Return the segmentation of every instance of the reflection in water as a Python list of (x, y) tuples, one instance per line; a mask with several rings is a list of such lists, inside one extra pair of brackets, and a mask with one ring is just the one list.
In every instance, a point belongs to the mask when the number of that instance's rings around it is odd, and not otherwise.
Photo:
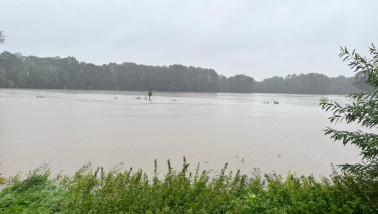
[[(0, 172), (5, 175), (13, 175), (20, 171), (26, 172), (44, 162), (50, 163), (55, 171), (63, 170), (68, 173), (72, 173), (85, 163), (90, 162), (110, 168), (120, 162), (124, 162), (127, 167), (143, 168), (150, 174), (153, 170), (153, 159), (157, 158), (161, 168), (165, 167), (165, 161), (169, 158), (175, 167), (179, 167), (184, 156), (195, 166), (199, 161), (204, 169), (220, 169), (226, 161), (232, 170), (241, 168), (244, 173), (249, 173), (256, 167), (265, 172), (275, 171), (284, 174), (289, 170), (302, 174), (328, 175), (331, 169), (330, 162), (335, 164), (358, 161), (357, 150), (351, 147), (345, 147), (323, 135), (323, 129), (328, 126), (327, 115), (318, 105), (319, 99), (323, 97), (340, 102), (347, 101), (341, 96), (262, 94), (156, 93), (151, 97), (151, 101), (145, 100), (145, 92), (66, 91), (62, 90), (16, 90), (0, 89), (0, 164)], [(338, 124), (339, 129), (356, 128)], [(280, 104), (273, 104), (275, 100)]]

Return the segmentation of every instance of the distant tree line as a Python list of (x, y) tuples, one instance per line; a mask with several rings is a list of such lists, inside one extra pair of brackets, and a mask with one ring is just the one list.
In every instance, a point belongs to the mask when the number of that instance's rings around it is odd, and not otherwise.
[(271, 78), (265, 79), (261, 82), (256, 82), (257, 86), (255, 88), (255, 92), (274, 93), (287, 93), (310, 94), (345, 94), (351, 92), (353, 92), (357, 90), (354, 84), (354, 77), (346, 77), (342, 76), (334, 77), (328, 77), (324, 74), (312, 73), (308, 73), (310, 74), (289, 75), (285, 78), (276, 76)]
[(313, 73), (296, 75), (289, 75), (285, 78), (281, 77), (272, 77), (259, 82), (248, 76), (242, 74), (229, 77), (217, 74), (213, 69), (207, 69), (190, 66), (175, 65), (167, 66), (154, 66), (138, 65), (134, 63), (123, 63), (121, 64), (111, 63), (100, 66), (89, 63), (79, 62), (75, 57), (65, 57), (67, 58), (53, 57), (43, 58), (32, 56), (24, 56), (17, 53), (4, 52), (0, 54), (0, 88), (30, 88), (53, 89), (74, 89), (97, 90), (133, 90), (144, 91), (152, 88), (155, 91), (196, 92), (225, 92), (248, 93), (254, 92), (269, 93), (290, 93), (313, 94), (344, 94), (358, 90), (353, 85), (354, 77), (346, 77), (342, 76), (330, 78), (322, 74)]

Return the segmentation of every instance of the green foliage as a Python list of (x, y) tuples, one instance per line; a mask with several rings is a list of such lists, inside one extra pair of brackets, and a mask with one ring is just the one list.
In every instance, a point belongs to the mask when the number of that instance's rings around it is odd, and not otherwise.
[(256, 90), (257, 92), (270, 93), (287, 93), (310, 94), (344, 94), (356, 91), (357, 90), (353, 85), (354, 78), (341, 76), (335, 77), (327, 77), (326, 75), (315, 73), (308, 73), (310, 74), (289, 75), (284, 78), (275, 76), (275, 77), (265, 79), (261, 82), (257, 82)]
[(77, 61), (74, 57), (60, 58), (58, 57), (42, 58), (31, 56), (26, 57), (19, 54), (14, 54), (7, 52), (3, 52), (0, 56), (0, 88), (36, 88), (59, 89), (110, 90), (133, 90), (144, 91), (147, 89), (152, 88), (157, 91), (198, 92), (228, 92), (247, 93), (256, 92), (279, 93), (325, 94), (344, 94), (356, 90), (353, 86), (354, 77), (347, 78), (342, 76), (330, 78), (324, 75), (315, 73), (295, 75), (289, 75), (285, 78), (279, 77), (268, 78), (261, 82), (257, 82), (251, 77), (244, 75), (238, 75), (227, 77), (217, 74), (214, 70), (181, 65), (161, 66), (154, 66), (138, 65), (134, 63), (125, 63), (119, 64), (111, 63), (100, 66), (92, 64)]
[(0, 45), (3, 44), (4, 44), (5, 40), (5, 38), (4, 31), (0, 30)]
[[(134, 63), (125, 63), (119, 64), (111, 63), (98, 66), (90, 63), (78, 62), (74, 57), (60, 58), (58, 57), (42, 58), (31, 56), (26, 57), (19, 54), (14, 54), (7, 52), (3, 52), (0, 56), (0, 87), (7, 88), (36, 88), (59, 89), (110, 90), (133, 90), (144, 91), (150, 88), (160, 91), (178, 91), (211, 92), (223, 91), (236, 92), (251, 92), (254, 82), (253, 78), (244, 76), (236, 78), (224, 78), (218, 75), (214, 70), (210, 69), (199, 68), (191, 66), (188, 67), (180, 65), (162, 66), (154, 66), (138, 65)], [(229, 82), (240, 87), (229, 88)], [(247, 78), (248, 82), (243, 81)]]
[(322, 97), (319, 101), (321, 102), (319, 103), (324, 103), (329, 101), (328, 98), (324, 97)]
[(19, 176), (15, 176), (9, 180), (6, 188), (2, 189), (0, 196), (0, 213), (62, 213), (66, 204), (67, 190), (67, 186), (63, 185), (63, 183), (57, 183), (57, 181), (53, 179), (49, 179), (50, 173), (48, 170), (40, 168), (30, 173), (25, 180), (21, 180)]
[(356, 73), (355, 78), (353, 82), (353, 86), (354, 86), (359, 89), (363, 91), (371, 91), (372, 89), (372, 87), (368, 84), (365, 82), (367, 81), (366, 77), (362, 71)]
[(127, 170), (111, 170), (106, 172), (100, 167), (95, 170), (89, 165), (83, 166), (72, 178), (64, 177), (49, 179), (50, 171), (37, 170), (29, 174), (27, 178), (22, 180), (17, 176), (10, 180), (8, 184), (0, 193), (0, 213), (366, 213), (367, 209), (350, 188), (353, 180), (346, 176), (334, 175), (331, 179), (323, 178), (319, 182), (312, 176), (304, 177), (289, 173), (285, 179), (276, 174), (261, 176), (258, 172), (250, 177), (243, 175), (238, 171), (234, 173), (227, 171), (227, 163), (218, 175), (211, 175), (206, 171), (201, 171), (199, 167), (193, 172), (188, 171), (189, 165), (184, 158), (182, 169), (177, 171), (173, 170), (168, 160), (168, 173), (162, 178), (158, 177), (156, 160), (154, 175), (150, 180), (141, 169), (135, 172), (131, 169)]
[(341, 169), (355, 175), (358, 182), (355, 189), (363, 189), (364, 191), (358, 190), (361, 194), (374, 210), (378, 212), (378, 136), (376, 133), (378, 122), (378, 52), (373, 44), (370, 50), (371, 59), (363, 57), (354, 51), (350, 52), (347, 48), (341, 48), (340, 57), (349, 62), (348, 64), (354, 72), (360, 73), (372, 89), (367, 92), (360, 92), (352, 93), (347, 96), (353, 103), (342, 105), (336, 102), (326, 103), (322, 103), (322, 108), (333, 113), (329, 120), (334, 123), (345, 121), (347, 123), (357, 123), (371, 132), (366, 133), (361, 131), (341, 131), (330, 128), (325, 129), (326, 134), (336, 141), (341, 141), (344, 145), (351, 144), (356, 146), (361, 149), (361, 154), (362, 160), (360, 163), (340, 165)]
[[(339, 103), (335, 102), (321, 104), (324, 110), (332, 111), (333, 115), (329, 118), (331, 122), (339, 122), (344, 121), (347, 123), (355, 122), (368, 129), (375, 129), (378, 124), (378, 53), (374, 46), (369, 50), (373, 58), (369, 59), (362, 57), (354, 51), (351, 54), (346, 48), (342, 48), (340, 56), (345, 61), (350, 61), (349, 66), (356, 72), (362, 72), (366, 75), (367, 83), (374, 88), (371, 92), (360, 92), (349, 94), (347, 97), (354, 101), (350, 104), (340, 105)], [(361, 149), (362, 163), (358, 163), (353, 165), (347, 164), (342, 165), (342, 168), (351, 172), (360, 172), (370, 179), (376, 179), (378, 176), (378, 135), (374, 133), (365, 133), (361, 131), (340, 131), (329, 128), (326, 129), (326, 134), (331, 136), (334, 140), (342, 141), (343, 145), (350, 144), (355, 145)]]

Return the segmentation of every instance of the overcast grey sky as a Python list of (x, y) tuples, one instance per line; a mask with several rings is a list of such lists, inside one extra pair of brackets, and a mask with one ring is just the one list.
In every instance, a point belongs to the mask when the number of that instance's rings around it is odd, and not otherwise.
[(316, 72), (332, 76), (344, 75), (349, 76), (354, 75), (338, 57), (339, 47), (344, 45), (365, 55), (371, 43), (377, 44), (378, 34), (378, 1), (374, 0), (309, 0), (264, 0), (259, 1), (249, 0), (193, 0), (183, 1), (177, 0), (151, 1), (101, 0), (2, 0), (0, 4), (0, 27), (7, 36), (6, 44), (0, 47), (0, 51), (20, 52), (24, 55), (46, 56), (74, 56), (80, 61), (90, 62), (95, 64), (131, 62), (150, 65), (160, 65), (181, 64), (215, 69), (218, 73), (228, 76), (242, 73), (253, 77), (258, 80), (276, 75), (284, 76), (288, 74)]

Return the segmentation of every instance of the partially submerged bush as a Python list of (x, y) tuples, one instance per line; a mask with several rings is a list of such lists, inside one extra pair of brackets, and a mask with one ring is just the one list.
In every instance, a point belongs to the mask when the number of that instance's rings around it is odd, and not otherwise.
[(318, 101), (321, 103), (325, 103), (329, 101), (328, 98), (324, 97), (323, 97)]

